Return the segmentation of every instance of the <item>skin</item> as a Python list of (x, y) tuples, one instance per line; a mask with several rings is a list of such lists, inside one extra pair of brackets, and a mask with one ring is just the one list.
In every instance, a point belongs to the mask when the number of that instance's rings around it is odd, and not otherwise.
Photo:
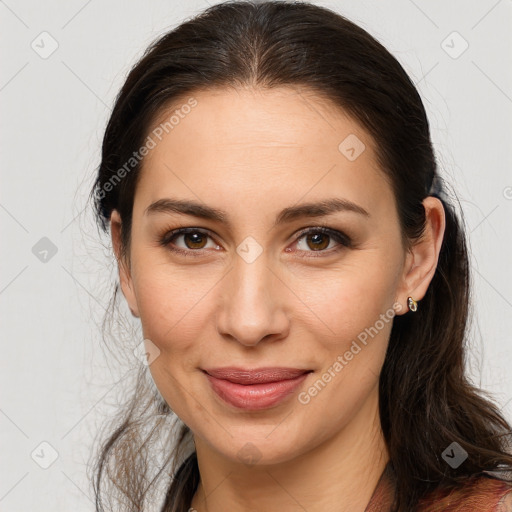
[[(144, 335), (160, 352), (148, 368), (161, 395), (193, 432), (201, 478), (191, 506), (198, 511), (253, 511), (364, 512), (389, 457), (384, 442), (378, 412), (378, 382), (393, 321), (388, 321), (306, 405), (298, 400), (298, 393), (306, 391), (349, 349), (354, 339), (387, 312), (407, 314), (407, 296), (422, 300), (435, 271), (445, 226), (443, 203), (431, 196), (424, 200), (428, 224), (424, 238), (409, 250), (402, 246), (394, 195), (376, 161), (373, 141), (365, 130), (339, 109), (309, 92), (288, 87), (277, 89), (216, 89), (193, 94), (199, 104), (161, 139), (145, 159), (134, 202), (131, 246), (128, 260), (120, 257), (121, 218), (116, 210), (111, 216), (112, 239), (119, 266), (121, 289), (134, 315), (140, 317)], [(212, 390), (201, 368), (229, 366), (247, 367), (282, 366), (314, 370), (295, 393), (281, 403), (263, 411), (250, 412), (225, 404)], [(367, 209), (369, 217), (345, 210), (319, 218), (300, 218), (273, 228), (274, 217), (285, 207), (334, 197), (347, 199)], [(143, 214), (150, 203), (165, 197), (194, 200), (225, 211), (231, 224), (175, 213)], [(159, 244), (159, 236), (182, 226), (208, 230), (211, 236), (197, 239), (179, 235), (173, 245), (200, 256), (182, 256)], [(311, 241), (298, 230), (325, 226), (351, 236), (354, 246), (346, 247), (327, 235)], [(352, 162), (337, 147), (351, 133), (364, 142), (366, 149)], [(249, 264), (235, 249), (250, 235), (263, 251)], [(247, 463), (248, 451), (256, 463)]]

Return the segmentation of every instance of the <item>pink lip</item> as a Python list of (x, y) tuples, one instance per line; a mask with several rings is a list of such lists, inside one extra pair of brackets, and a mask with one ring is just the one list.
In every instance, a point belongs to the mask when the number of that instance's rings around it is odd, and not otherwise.
[(251, 370), (231, 367), (204, 370), (213, 390), (226, 402), (236, 407), (248, 410), (261, 410), (278, 404), (293, 392), (305, 379), (310, 370), (277, 367), (275, 368), (259, 368)]

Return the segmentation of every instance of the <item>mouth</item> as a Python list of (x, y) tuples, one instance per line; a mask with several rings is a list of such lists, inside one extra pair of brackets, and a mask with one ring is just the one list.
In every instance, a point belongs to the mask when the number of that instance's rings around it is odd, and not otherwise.
[(307, 377), (314, 370), (280, 367), (248, 369), (231, 367), (225, 367), (202, 370), (206, 376), (214, 392), (226, 403), (237, 408), (251, 411), (266, 409), (279, 404), (292, 394), (295, 390)]

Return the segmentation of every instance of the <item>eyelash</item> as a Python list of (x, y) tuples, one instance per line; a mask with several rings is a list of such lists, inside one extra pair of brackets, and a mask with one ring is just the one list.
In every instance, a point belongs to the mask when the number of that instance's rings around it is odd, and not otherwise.
[[(312, 227), (300, 231), (297, 236), (294, 243), (296, 243), (306, 235), (310, 234), (321, 233), (329, 236), (340, 244), (336, 247), (328, 250), (310, 251), (298, 251), (308, 253), (326, 253), (329, 255), (344, 249), (352, 247), (352, 240), (342, 232), (328, 228), (320, 227)], [(171, 247), (171, 241), (180, 235), (192, 233), (198, 233), (212, 238), (208, 231), (202, 229), (189, 227), (190, 228), (182, 228), (170, 231), (166, 231), (159, 239), (159, 244), (173, 252), (186, 256), (197, 257), (206, 249), (184, 249), (175, 247)], [(315, 257), (322, 257), (321, 254), (307, 256), (299, 256), (304, 258)]]

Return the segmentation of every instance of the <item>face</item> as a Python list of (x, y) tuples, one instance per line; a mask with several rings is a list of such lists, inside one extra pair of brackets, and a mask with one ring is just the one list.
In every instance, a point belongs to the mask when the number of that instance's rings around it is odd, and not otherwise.
[[(172, 410), (190, 427), (195, 436), (219, 456), (235, 461), (247, 456), (270, 464), (293, 459), (375, 412), (379, 373), (383, 364), (394, 313), (405, 312), (404, 270), (409, 259), (402, 245), (395, 201), (391, 188), (376, 163), (375, 145), (369, 135), (354, 121), (337, 108), (303, 90), (286, 88), (269, 90), (219, 90), (194, 93), (196, 104), (169, 129), (152, 138), (156, 144), (145, 158), (134, 201), (129, 265), (121, 269), (122, 290), (133, 312), (140, 317), (149, 353), (156, 355), (149, 368), (157, 388)], [(203, 370), (224, 367), (244, 368), (283, 367), (310, 371), (293, 382), (259, 386), (263, 397), (251, 399), (249, 388), (235, 384), (217, 388)], [(197, 206), (180, 208), (174, 201), (192, 202)], [(173, 114), (169, 110), (155, 123), (154, 128)]]

